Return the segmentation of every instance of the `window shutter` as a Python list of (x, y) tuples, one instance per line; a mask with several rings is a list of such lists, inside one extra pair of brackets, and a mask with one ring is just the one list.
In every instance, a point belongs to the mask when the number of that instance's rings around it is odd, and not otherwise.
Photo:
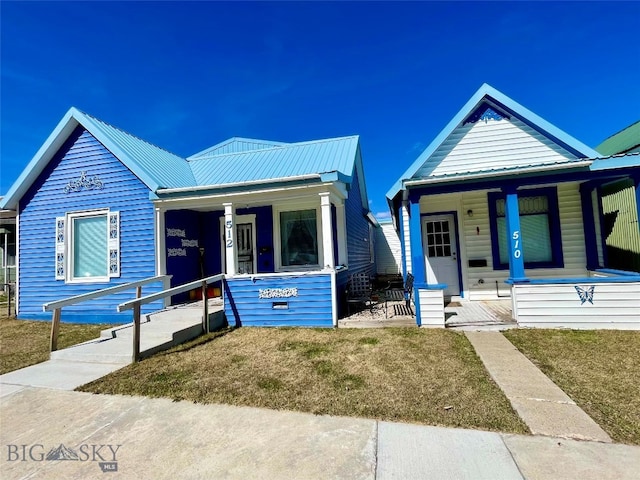
[(56, 217), (55, 244), (55, 280), (65, 280), (65, 217)]
[(119, 212), (110, 212), (108, 216), (108, 257), (109, 272), (108, 276), (111, 278), (116, 277), (120, 277), (120, 223)]

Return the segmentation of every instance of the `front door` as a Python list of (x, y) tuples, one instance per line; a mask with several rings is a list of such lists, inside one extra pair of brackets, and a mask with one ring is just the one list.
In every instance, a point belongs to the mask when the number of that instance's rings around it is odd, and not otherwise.
[(254, 254), (253, 241), (253, 232), (252, 223), (236, 224), (237, 234), (237, 272), (240, 274), (251, 274), (255, 273), (253, 267)]
[[(236, 268), (238, 274), (252, 274), (256, 273), (257, 262), (255, 244), (256, 244), (255, 215), (236, 215)], [(224, 216), (220, 220), (221, 244), (221, 254), (223, 270), (226, 273), (226, 256), (224, 236)]]
[(454, 215), (442, 215), (426, 216), (422, 220), (423, 245), (426, 267), (428, 284), (448, 284), (444, 292), (445, 296), (451, 296), (460, 294), (456, 241), (456, 235)]

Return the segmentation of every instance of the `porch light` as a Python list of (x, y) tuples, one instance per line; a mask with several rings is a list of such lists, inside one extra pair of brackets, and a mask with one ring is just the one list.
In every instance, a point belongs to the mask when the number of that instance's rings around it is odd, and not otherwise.
[(468, 211), (467, 209), (467, 214), (469, 217), (473, 217), (473, 210), (469, 209)]

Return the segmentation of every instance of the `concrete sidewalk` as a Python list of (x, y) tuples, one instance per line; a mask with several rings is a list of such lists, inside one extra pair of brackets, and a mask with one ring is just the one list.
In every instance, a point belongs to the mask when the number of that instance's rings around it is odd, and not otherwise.
[(465, 333), (490, 375), (507, 397), (515, 410), (533, 434), (575, 439), (608, 442), (612, 441), (608, 434), (598, 425), (563, 391), (544, 374), (499, 332), (475, 332), (469, 331)]
[[(163, 399), (100, 395), (28, 387), (0, 397), (0, 440), (3, 450), (0, 460), (0, 475), (3, 479), (32, 478), (88, 479), (92, 478), (215, 479), (386, 479), (540, 479), (624, 480), (637, 478), (640, 467), (640, 447), (621, 445), (384, 422), (366, 419), (320, 416), (309, 414), (220, 405), (200, 405)], [(53, 461), (45, 459), (50, 452)]]

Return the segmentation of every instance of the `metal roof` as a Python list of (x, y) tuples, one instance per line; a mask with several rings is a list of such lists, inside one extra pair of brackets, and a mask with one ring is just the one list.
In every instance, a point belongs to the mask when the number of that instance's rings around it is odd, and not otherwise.
[(285, 144), (266, 149), (254, 150), (237, 153), (223, 154), (194, 159), (189, 162), (198, 186), (239, 183), (325, 173), (336, 172), (350, 178), (354, 169), (359, 136), (350, 136), (331, 139)]
[(148, 185), (153, 190), (160, 188), (174, 188), (185, 187), (195, 184), (195, 179), (186, 160), (168, 151), (117, 128), (83, 112), (78, 112), (82, 117), (78, 119), (81, 124), (100, 141), (109, 150)]
[(233, 137), (186, 158), (190, 160), (222, 154), (236, 153), (269, 148), (285, 145), (286, 143), (239, 137)]
[(484, 83), (480, 88), (453, 118), (424, 151), (395, 183), (386, 195), (389, 202), (404, 188), (404, 182), (421, 178), (417, 174), (423, 165), (440, 146), (475, 110), (482, 102), (489, 101), (496, 104), (507, 113), (514, 116), (571, 152), (579, 158), (597, 158), (598, 153), (519, 104), (489, 85)]
[(603, 155), (611, 155), (628, 152), (635, 152), (640, 151), (640, 121), (638, 121), (619, 132), (609, 137), (599, 145), (595, 149)]

